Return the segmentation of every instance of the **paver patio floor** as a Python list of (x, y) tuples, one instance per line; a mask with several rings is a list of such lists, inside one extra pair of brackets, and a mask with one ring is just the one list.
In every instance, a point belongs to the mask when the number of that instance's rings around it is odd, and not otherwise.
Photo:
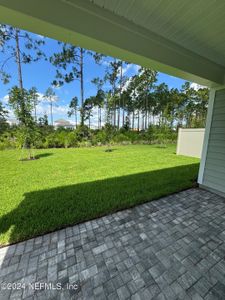
[(209, 192), (198, 189), (191, 189), (104, 217), (67, 228), (7, 247), (0, 249), (0, 282), (4, 283), (0, 292), (0, 299), (111, 299), (225, 299), (225, 199)]

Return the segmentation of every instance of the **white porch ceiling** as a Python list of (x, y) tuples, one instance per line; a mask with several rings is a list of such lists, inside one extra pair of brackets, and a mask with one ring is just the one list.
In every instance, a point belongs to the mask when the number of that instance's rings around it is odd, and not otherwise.
[(225, 1), (211, 0), (102, 0), (0, 0), (0, 22), (9, 24), (57, 39), (68, 42), (148, 67), (176, 76), (210, 86), (221, 85), (225, 84)]
[(212, 61), (221, 65), (225, 66), (225, 1), (208, 0), (91, 0), (89, 1), (120, 16), (169, 40), (187, 49), (207, 58)]

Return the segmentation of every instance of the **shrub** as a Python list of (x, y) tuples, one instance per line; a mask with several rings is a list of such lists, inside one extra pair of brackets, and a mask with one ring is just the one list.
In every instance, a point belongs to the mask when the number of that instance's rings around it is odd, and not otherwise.
[(91, 130), (87, 127), (89, 126), (83, 125), (81, 125), (77, 127), (75, 131), (76, 132), (77, 140), (80, 142), (84, 140), (86, 141), (91, 138)]
[(72, 131), (73, 132), (69, 132), (67, 136), (68, 146), (69, 147), (77, 147), (78, 145), (78, 141), (76, 132)]
[(93, 144), (89, 141), (80, 141), (82, 142), (78, 142), (78, 146), (81, 147), (91, 147), (92, 145)]
[(105, 130), (97, 130), (92, 136), (91, 141), (93, 146), (94, 145), (105, 145), (107, 142), (107, 134)]
[[(157, 144), (164, 145), (170, 143), (175, 143), (177, 139), (177, 132), (166, 126), (150, 125), (147, 131), (140, 131), (140, 132), (129, 130), (122, 128), (118, 130), (110, 124), (106, 124), (101, 130), (90, 130), (86, 125), (80, 126), (74, 130), (61, 128), (56, 130), (50, 126), (37, 126), (34, 131), (30, 132), (29, 134), (32, 138), (32, 146), (38, 149), (45, 148), (57, 148), (80, 147), (85, 147), (116, 144)], [(10, 149), (18, 147), (21, 148), (24, 144), (24, 134), (27, 134), (17, 126), (7, 129), (4, 133), (0, 134), (0, 149)]]
[(112, 139), (113, 143), (119, 143), (131, 141), (129, 139), (129, 137), (122, 133), (117, 133), (119, 134), (114, 135)]

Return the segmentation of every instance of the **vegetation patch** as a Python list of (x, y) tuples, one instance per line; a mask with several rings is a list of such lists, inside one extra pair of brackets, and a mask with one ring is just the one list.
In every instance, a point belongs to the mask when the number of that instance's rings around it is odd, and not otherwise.
[(0, 181), (0, 244), (3, 245), (20, 241), (26, 239), (76, 223), (88, 220), (167, 195), (193, 186), (197, 176), (199, 163), (199, 159), (175, 155), (175, 145), (170, 145), (165, 148), (159, 148), (153, 145), (129, 145), (112, 147), (113, 152), (108, 153), (104, 151), (108, 148), (103, 147), (68, 149), (60, 149), (36, 150), (35, 156), (40, 158), (27, 163), (19, 161), (21, 153), (17, 150), (0, 151), (0, 158), (1, 172)]

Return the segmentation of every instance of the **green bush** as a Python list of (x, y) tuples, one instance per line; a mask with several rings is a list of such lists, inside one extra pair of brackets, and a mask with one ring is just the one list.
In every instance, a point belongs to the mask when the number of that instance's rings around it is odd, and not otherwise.
[(15, 149), (17, 146), (17, 144), (15, 136), (12, 135), (11, 132), (4, 132), (4, 134), (0, 135), (0, 150), (11, 149)]
[(105, 130), (95, 130), (97, 131), (93, 134), (91, 139), (92, 145), (105, 145), (107, 142), (107, 134)]
[[(32, 134), (33, 147), (38, 149), (45, 148), (58, 148), (81, 147), (99, 146), (103, 145), (120, 144), (156, 144), (165, 145), (171, 143), (176, 143), (177, 137), (177, 133), (169, 128), (168, 126), (161, 126), (153, 125), (149, 126), (148, 130), (139, 132), (125, 129), (116, 130), (116, 128), (111, 125), (107, 124), (100, 130), (92, 130), (85, 126), (79, 126), (76, 130), (60, 128), (56, 130), (50, 126), (37, 126)], [(24, 136), (24, 132), (18, 126), (8, 129), (0, 135), (0, 150), (8, 149), (12, 149), (17, 147), (21, 148), (23, 146)]]
[(76, 132), (77, 140), (80, 142), (89, 140), (91, 137), (91, 130), (87, 127), (89, 126), (83, 125), (81, 125), (77, 127), (75, 131)]
[(77, 147), (78, 145), (78, 141), (76, 132), (72, 131), (70, 132), (68, 132), (67, 137), (68, 147)]
[(175, 131), (171, 130), (171, 128), (165, 125), (164, 126), (152, 125), (150, 125), (146, 133), (146, 137), (147, 139), (150, 143), (159, 144), (175, 143), (177, 139), (177, 134)]
[(123, 142), (127, 142), (130, 141), (129, 137), (122, 133), (117, 133), (119, 134), (114, 135), (112, 139), (112, 142), (117, 144), (118, 142), (118, 144)]
[(91, 147), (92, 145), (91, 141), (80, 141), (82, 142), (78, 142), (78, 146), (81, 147)]

